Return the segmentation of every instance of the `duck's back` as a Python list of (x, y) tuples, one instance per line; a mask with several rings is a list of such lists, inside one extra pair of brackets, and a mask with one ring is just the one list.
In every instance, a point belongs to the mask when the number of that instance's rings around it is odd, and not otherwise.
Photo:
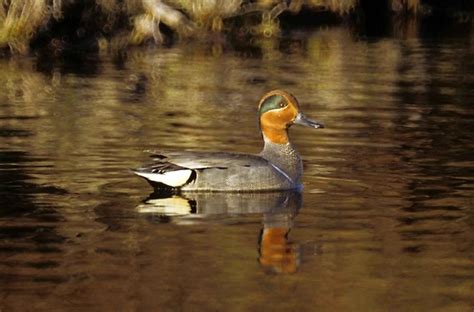
[(147, 166), (135, 170), (136, 174), (145, 178), (153, 187), (158, 188), (178, 189), (182, 191), (226, 191), (251, 192), (294, 189), (299, 186), (283, 171), (264, 158), (257, 155), (220, 152), (216, 153), (198, 152), (175, 152), (171, 153), (163, 153), (152, 155), (153, 163)]

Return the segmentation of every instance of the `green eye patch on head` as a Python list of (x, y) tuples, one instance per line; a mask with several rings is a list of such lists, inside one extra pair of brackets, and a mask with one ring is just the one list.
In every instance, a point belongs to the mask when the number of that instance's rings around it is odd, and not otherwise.
[(270, 96), (261, 104), (259, 112), (259, 115), (261, 115), (268, 111), (275, 109), (279, 109), (284, 107), (288, 104), (284, 97), (280, 95), (273, 95), (271, 96)]

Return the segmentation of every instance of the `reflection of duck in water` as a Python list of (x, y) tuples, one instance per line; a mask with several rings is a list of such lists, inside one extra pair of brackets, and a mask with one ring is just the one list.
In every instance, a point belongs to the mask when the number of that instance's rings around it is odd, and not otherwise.
[[(206, 216), (205, 215), (230, 214), (234, 215), (241, 214), (276, 214), (295, 215), (301, 206), (301, 193), (297, 191), (284, 191), (280, 192), (242, 193), (209, 192), (209, 193), (202, 192), (179, 194), (156, 192), (151, 194), (142, 204), (137, 207), (138, 212), (149, 216), (156, 215), (172, 216), (184, 218), (196, 215)], [(175, 221), (179, 224), (179, 218)]]
[(301, 193), (294, 191), (286, 191), (284, 192), (250, 193), (188, 193), (184, 195), (154, 193), (142, 204), (137, 207), (138, 212), (144, 215), (154, 222), (171, 222), (181, 224), (189, 224), (205, 221), (205, 217), (216, 215), (263, 214), (263, 227), (259, 241), (259, 261), (261, 265), (278, 273), (292, 273), (296, 271), (299, 265), (299, 250), (298, 246), (288, 242), (288, 233), (292, 227), (293, 219), (297, 215), (302, 203)]
[(156, 189), (171, 189), (185, 191), (236, 191), (240, 192), (299, 189), (303, 169), (300, 156), (289, 141), (288, 134), (288, 128), (293, 124), (298, 124), (315, 128), (322, 128), (323, 124), (308, 119), (300, 110), (297, 100), (289, 93), (279, 90), (274, 90), (264, 95), (260, 101), (258, 111), (260, 128), (264, 139), (264, 147), (260, 155), (255, 155), (220, 152), (216, 153), (196, 152), (177, 152), (153, 155), (154, 164), (134, 170), (136, 174), (144, 178)]
[(259, 243), (259, 263), (266, 268), (270, 269), (277, 273), (294, 273), (298, 269), (300, 262), (300, 253), (299, 246), (289, 241), (288, 236), (292, 226), (294, 215), (288, 214), (264, 214), (264, 227), (261, 232)]

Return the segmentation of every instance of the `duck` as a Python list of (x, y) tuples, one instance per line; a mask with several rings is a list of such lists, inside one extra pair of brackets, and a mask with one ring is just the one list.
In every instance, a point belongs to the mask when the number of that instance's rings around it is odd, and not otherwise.
[(277, 89), (265, 93), (259, 101), (257, 111), (259, 126), (264, 142), (262, 151), (258, 154), (249, 154), (230, 152), (210, 152), (188, 151), (154, 152), (150, 155), (152, 162), (132, 171), (144, 179), (157, 191), (188, 192), (257, 192), (298, 190), (302, 188), (301, 180), (303, 173), (303, 166), (301, 157), (289, 139), (288, 130), (293, 125), (301, 125), (315, 129), (324, 128), (323, 123), (308, 118), (301, 110), (297, 99), (287, 91)]

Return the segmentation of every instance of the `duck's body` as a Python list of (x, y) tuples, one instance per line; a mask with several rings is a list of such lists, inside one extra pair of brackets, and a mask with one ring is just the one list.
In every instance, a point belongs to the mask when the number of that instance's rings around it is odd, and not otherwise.
[(154, 161), (152, 165), (137, 169), (135, 173), (145, 178), (154, 187), (158, 189), (171, 188), (183, 191), (236, 191), (245, 192), (252, 191), (285, 190), (298, 188), (300, 184), (301, 159), (291, 145), (285, 145), (282, 149), (284, 150), (281, 159), (275, 159), (276, 153), (267, 154), (263, 152), (259, 155), (219, 152), (214, 153), (200, 152), (185, 152), (163, 153), (152, 156)]
[(295, 122), (315, 128), (321, 128), (322, 124), (306, 119), (299, 111), (299, 106), (294, 97), (284, 91), (276, 90), (266, 94), (260, 102), (259, 109), (260, 125), (265, 143), (263, 150), (259, 155), (219, 152), (214, 153), (202, 152), (182, 152), (160, 153), (152, 155), (153, 164), (134, 170), (136, 174), (144, 178), (156, 189), (163, 189), (185, 191), (211, 191), (248, 192), (271, 191), (297, 189), (301, 187), (301, 178), (303, 170), (301, 158), (289, 140), (287, 134), (288, 127)]

